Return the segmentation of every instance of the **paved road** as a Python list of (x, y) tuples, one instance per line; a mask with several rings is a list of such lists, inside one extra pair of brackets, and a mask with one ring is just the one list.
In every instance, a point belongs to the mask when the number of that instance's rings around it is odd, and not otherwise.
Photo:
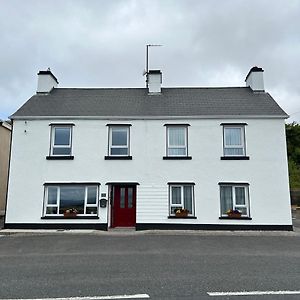
[(0, 299), (17, 298), (67, 297), (136, 294), (148, 294), (151, 299), (208, 299), (212, 300), (237, 299), (258, 300), (273, 299), (300, 299), (300, 294), (287, 296), (244, 296), (209, 297), (206, 292), (300, 290), (300, 235), (257, 236), (225, 235), (166, 235), (149, 233), (133, 235), (86, 235), (74, 234), (22, 235), (0, 236)]

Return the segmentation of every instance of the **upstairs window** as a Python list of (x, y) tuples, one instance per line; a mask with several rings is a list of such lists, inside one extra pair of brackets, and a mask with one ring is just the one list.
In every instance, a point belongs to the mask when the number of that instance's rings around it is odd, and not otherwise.
[(52, 125), (51, 130), (51, 151), (50, 155), (53, 156), (71, 156), (72, 154), (72, 126), (70, 125)]
[(176, 212), (176, 210), (180, 209), (184, 209), (188, 210), (188, 215), (194, 216), (194, 184), (171, 184), (169, 185), (170, 209), (170, 216), (174, 216)]
[(110, 126), (109, 129), (109, 156), (129, 156), (129, 147), (130, 133), (129, 126)]
[(175, 157), (186, 156), (188, 155), (187, 138), (187, 126), (175, 125), (177, 126), (168, 126), (167, 124), (167, 156), (170, 157)]
[(245, 130), (244, 126), (238, 125), (224, 125), (223, 130), (223, 134), (224, 156), (227, 157), (244, 156), (246, 155), (245, 146)]
[(221, 215), (222, 217), (226, 217), (229, 215), (226, 213), (230, 210), (238, 210), (241, 214), (241, 216), (245, 217), (249, 217), (249, 196), (248, 185), (246, 184), (220, 184), (220, 189), (221, 211)]

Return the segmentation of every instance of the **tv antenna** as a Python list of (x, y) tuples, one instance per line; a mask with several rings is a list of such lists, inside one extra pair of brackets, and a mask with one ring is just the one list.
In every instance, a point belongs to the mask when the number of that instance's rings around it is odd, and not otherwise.
[(143, 73), (143, 75), (146, 75), (146, 87), (148, 87), (148, 80), (149, 64), (149, 47), (159, 47), (164, 45), (156, 44), (147, 44), (146, 47), (146, 69)]

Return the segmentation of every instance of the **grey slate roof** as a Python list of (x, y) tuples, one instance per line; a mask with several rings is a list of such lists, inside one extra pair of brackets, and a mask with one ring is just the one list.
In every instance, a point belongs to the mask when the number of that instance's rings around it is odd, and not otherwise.
[(227, 88), (162, 88), (162, 93), (159, 95), (148, 95), (148, 90), (145, 88), (101, 88), (97, 89), (89, 88), (54, 88), (48, 95), (38, 94), (33, 96), (15, 113), (10, 117), (33, 117), (62, 116), (114, 117), (136, 117), (141, 116), (150, 117), (167, 116), (165, 117), (178, 116), (197, 116), (201, 117), (210, 116), (266, 116), (287, 117), (287, 115), (268, 93), (255, 93), (248, 87), (232, 87)]

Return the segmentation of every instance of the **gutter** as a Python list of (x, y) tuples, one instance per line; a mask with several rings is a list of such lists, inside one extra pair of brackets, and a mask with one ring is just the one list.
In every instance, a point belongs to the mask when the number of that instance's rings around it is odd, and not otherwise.
[(171, 120), (194, 119), (246, 119), (244, 118), (251, 119), (285, 119), (289, 118), (289, 115), (286, 114), (282, 115), (211, 115), (179, 116), (10, 116), (10, 119), (15, 120), (60, 120), (117, 120)]

